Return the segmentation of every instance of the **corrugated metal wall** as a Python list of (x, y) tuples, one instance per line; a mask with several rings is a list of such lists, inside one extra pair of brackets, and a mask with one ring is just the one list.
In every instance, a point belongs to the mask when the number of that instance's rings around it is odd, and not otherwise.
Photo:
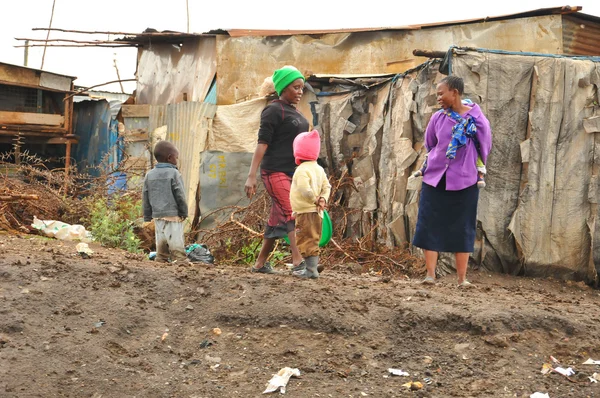
[(188, 205), (191, 217), (195, 212), (196, 204), (195, 200), (200, 174), (201, 152), (205, 151), (210, 122), (216, 113), (216, 105), (203, 102), (184, 102), (177, 104), (150, 106), (148, 131), (151, 135), (156, 129), (162, 126), (167, 126), (167, 132), (166, 139), (175, 145), (180, 152), (178, 167), (182, 175), (187, 192)]
[(120, 159), (119, 152), (116, 147), (118, 137), (116, 126), (116, 120), (112, 119), (110, 105), (106, 100), (92, 101), (79, 102), (74, 104), (74, 131), (80, 140), (75, 146), (73, 154), (79, 171), (87, 173), (94, 176), (99, 176), (101, 171), (110, 172), (112, 168), (116, 167)]
[(600, 55), (600, 17), (597, 22), (569, 15), (563, 16), (563, 48), (565, 54), (574, 55)]

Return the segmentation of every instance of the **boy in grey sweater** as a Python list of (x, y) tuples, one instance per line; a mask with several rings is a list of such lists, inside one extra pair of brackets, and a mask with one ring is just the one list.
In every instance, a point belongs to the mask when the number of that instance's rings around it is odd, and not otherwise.
[(166, 141), (160, 141), (155, 145), (154, 154), (158, 164), (146, 174), (143, 189), (143, 211), (145, 223), (155, 219), (156, 259), (161, 262), (176, 261), (187, 261), (185, 247), (183, 221), (188, 217), (188, 209), (182, 177), (176, 166), (178, 161), (179, 151), (174, 145)]

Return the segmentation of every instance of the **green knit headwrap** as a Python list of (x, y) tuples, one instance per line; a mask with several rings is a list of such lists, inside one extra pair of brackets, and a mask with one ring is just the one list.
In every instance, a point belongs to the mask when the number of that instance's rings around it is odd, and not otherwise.
[(282, 91), (289, 85), (294, 81), (300, 77), (305, 82), (305, 78), (300, 71), (296, 68), (292, 66), (285, 66), (275, 71), (272, 78), (275, 89), (278, 95), (281, 95)]

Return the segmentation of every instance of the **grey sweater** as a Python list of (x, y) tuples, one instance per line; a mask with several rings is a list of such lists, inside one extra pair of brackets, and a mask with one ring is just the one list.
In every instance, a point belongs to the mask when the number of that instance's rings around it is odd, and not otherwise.
[(143, 189), (143, 207), (144, 221), (148, 222), (155, 218), (169, 217), (178, 216), (186, 219), (188, 215), (188, 209), (182, 177), (176, 166), (168, 163), (158, 163), (155, 167), (146, 174)]

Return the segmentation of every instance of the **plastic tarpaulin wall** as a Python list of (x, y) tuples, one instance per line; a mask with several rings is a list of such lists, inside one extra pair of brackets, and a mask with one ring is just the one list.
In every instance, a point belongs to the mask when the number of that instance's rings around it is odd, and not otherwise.
[(181, 45), (168, 43), (153, 44), (147, 48), (141, 48), (138, 61), (136, 99), (138, 104), (149, 104), (156, 105), (176, 103), (184, 101), (203, 101), (208, 93), (216, 73), (216, 39), (212, 37), (204, 37), (200, 39), (192, 39), (182, 40)]
[[(251, 202), (247, 198), (244, 191), (244, 186), (253, 155), (252, 153), (231, 153), (216, 151), (204, 151), (202, 155), (200, 171), (200, 196), (199, 206), (201, 214), (208, 215), (213, 210), (227, 206), (246, 206)], [(200, 227), (204, 229), (212, 226), (216, 220), (215, 217), (229, 217), (229, 212), (225, 214), (221, 213), (203, 218)]]
[(218, 106), (215, 117), (209, 132), (208, 141), (208, 149), (212, 151), (233, 152), (254, 152), (257, 144), (261, 113), (267, 103), (264, 98), (261, 98), (232, 105), (222, 106)]
[[(476, 249), (472, 259), (486, 269), (513, 274), (544, 275), (594, 282), (600, 267), (599, 245), (600, 235), (597, 221), (599, 138), (599, 108), (600, 64), (600, 59), (591, 60), (557, 57), (499, 54), (456, 49), (452, 62), (452, 74), (465, 78), (465, 96), (480, 103), (493, 128), (493, 149), (488, 161), (487, 187), (480, 195)], [(408, 245), (414, 232), (418, 208), (419, 181), (408, 187), (408, 176), (424, 161), (423, 136), (428, 120), (436, 109), (435, 85), (443, 77), (432, 62), (418, 71), (398, 78), (376, 93), (371, 90), (323, 100), (319, 107), (319, 119), (331, 160), (331, 171), (339, 175), (345, 167), (354, 178), (357, 192), (349, 192), (349, 205), (362, 211), (349, 223), (348, 235), (363, 235), (376, 228), (378, 242), (399, 246)], [(364, 117), (365, 107), (371, 115)]]

